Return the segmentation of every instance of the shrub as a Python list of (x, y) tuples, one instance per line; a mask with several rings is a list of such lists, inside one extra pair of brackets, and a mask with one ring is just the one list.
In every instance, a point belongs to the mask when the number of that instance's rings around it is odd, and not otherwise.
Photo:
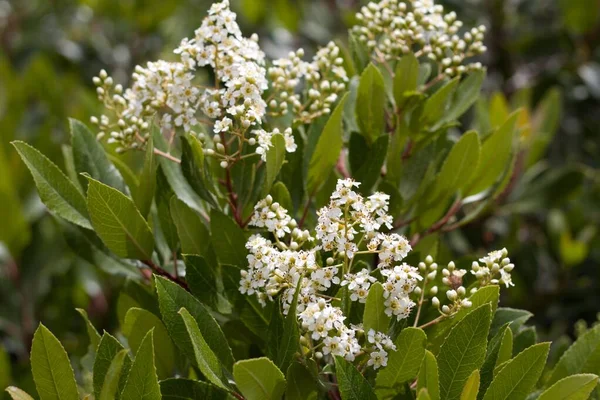
[[(71, 120), (72, 145), (67, 151), (66, 175), (39, 151), (23, 142), (13, 144), (32, 173), (43, 203), (77, 238), (79, 255), (107, 264), (114, 273), (128, 276), (117, 305), (120, 332), (99, 334), (82, 309), (90, 340), (89, 352), (73, 370), (63, 346), (43, 324), (34, 334), (31, 357), (33, 375), (40, 398), (78, 399), (80, 394), (100, 399), (212, 398), (265, 399), (392, 399), (548, 399), (589, 397), (598, 382), (600, 327), (588, 329), (563, 355), (557, 350), (548, 361), (550, 343), (537, 343), (536, 331), (526, 325), (530, 312), (498, 307), (500, 288), (513, 286), (507, 249), (496, 250), (476, 260), (437, 264), (441, 235), (475, 219), (496, 202), (510, 183), (516, 154), (529, 150), (516, 140), (518, 112), (509, 115), (498, 127), (458, 135), (460, 118), (478, 98), (484, 74), (482, 65), (469, 59), (483, 52), (483, 26), (458, 33), (462, 25), (455, 15), (427, 3), (384, 0), (363, 7), (349, 36), (350, 52), (331, 42), (307, 62), (301, 49), (280, 60), (266, 61), (255, 36), (244, 38), (226, 1), (214, 4), (193, 38), (181, 41), (175, 62), (160, 60), (135, 69), (132, 86), (126, 90), (103, 71), (94, 80), (106, 113), (92, 119), (96, 134), (79, 121)], [(110, 157), (97, 139), (104, 139), (120, 153), (143, 152), (143, 164), (137, 174), (122, 159)], [(7, 390), (16, 400), (30, 397), (12, 386)]]

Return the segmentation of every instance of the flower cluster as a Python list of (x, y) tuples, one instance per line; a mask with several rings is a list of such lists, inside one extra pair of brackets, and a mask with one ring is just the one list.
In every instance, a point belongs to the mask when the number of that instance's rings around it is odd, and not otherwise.
[[(342, 65), (344, 60), (340, 57), (340, 48), (331, 41), (327, 46), (320, 48), (310, 63), (301, 60), (305, 52), (301, 49), (290, 53), (288, 57), (272, 61), (273, 65), (268, 71), (268, 75), (272, 83), (272, 93), (269, 107), (272, 115), (286, 115), (291, 107), (294, 117), (294, 122), (307, 123), (322, 115), (330, 113), (332, 105), (338, 98), (338, 94), (345, 89), (348, 78), (345, 70)], [(303, 78), (305, 82), (305, 86), (301, 92), (296, 91)]]
[(457, 76), (469, 71), (483, 69), (479, 62), (464, 62), (469, 58), (485, 52), (486, 48), (482, 43), (485, 30), (485, 26), (479, 26), (459, 35), (459, 30), (464, 24), (456, 18), (455, 12), (445, 13), (443, 6), (434, 4), (433, 0), (382, 0), (378, 3), (372, 2), (362, 8), (357, 15), (358, 23), (352, 30), (360, 42), (364, 43), (380, 62), (398, 58), (410, 52), (414, 52), (417, 57), (424, 56), (437, 63), (442, 73), (449, 77)]
[(485, 265), (481, 266), (477, 261), (472, 262), (471, 272), (476, 278), (481, 286), (492, 284), (503, 284), (507, 287), (515, 285), (512, 281), (511, 272), (514, 268), (514, 264), (511, 263), (508, 257), (508, 252), (505, 247), (504, 249), (491, 252), (486, 256), (478, 260)]
[[(386, 365), (389, 351), (396, 349), (387, 332), (365, 331), (361, 325), (348, 324), (347, 317), (341, 309), (342, 299), (334, 296), (347, 296), (351, 302), (365, 303), (374, 284), (380, 284), (383, 288), (382, 302), (387, 315), (398, 320), (407, 319), (415, 305), (423, 306), (426, 290), (431, 297), (431, 303), (441, 314), (440, 318), (450, 317), (460, 309), (472, 306), (462, 280), (466, 270), (456, 268), (454, 261), (442, 270), (441, 285), (447, 287), (446, 296), (450, 303), (442, 305), (438, 297), (437, 265), (429, 255), (416, 268), (402, 261), (412, 248), (407, 239), (399, 234), (380, 231), (391, 228), (391, 217), (388, 213), (389, 196), (379, 192), (365, 198), (355, 190), (361, 184), (350, 179), (339, 180), (328, 205), (318, 210), (318, 220), (314, 236), (307, 230), (301, 230), (287, 210), (269, 196), (258, 202), (251, 217), (250, 225), (268, 232), (272, 240), (255, 233), (246, 243), (248, 268), (241, 272), (240, 291), (245, 294), (256, 295), (263, 307), (267, 301), (280, 300), (284, 314), (288, 315), (296, 299), (296, 313), (303, 331), (303, 343), (315, 357), (342, 356), (351, 362), (362, 353), (370, 355), (364, 362), (375, 369)], [(501, 271), (509, 272), (513, 266), (506, 257), (506, 250), (500, 250), (480, 259), (487, 267), (474, 266), (472, 271), (477, 277), (474, 288), (491, 284), (511, 282)], [(376, 267), (353, 270), (354, 261), (360, 254), (375, 257)], [(493, 277), (496, 273), (502, 274), (499, 280)]]
[[(273, 135), (280, 132), (276, 129), (268, 132), (259, 128), (265, 121), (267, 104), (263, 97), (269, 86), (264, 55), (259, 46), (257, 36), (243, 37), (236, 20), (236, 14), (229, 10), (229, 0), (224, 0), (213, 5), (192, 39), (184, 38), (175, 52), (180, 60), (175, 62), (161, 60), (148, 63), (146, 67), (137, 66), (133, 75), (131, 87), (125, 90), (103, 71), (94, 80), (99, 98), (104, 104), (107, 111), (113, 114), (112, 118), (106, 115), (92, 118), (92, 122), (100, 127), (100, 137), (110, 134), (109, 142), (119, 144), (119, 151), (143, 148), (149, 136), (149, 128), (155, 119), (163, 131), (174, 133), (177, 128), (190, 133), (202, 124), (212, 129), (215, 150), (206, 153), (221, 159), (221, 166), (226, 167), (241, 158), (244, 144), (252, 146), (258, 145), (255, 152), (265, 159)], [(196, 71), (201, 68), (211, 68), (215, 76), (214, 86), (203, 86), (195, 83)], [(225, 133), (238, 139), (237, 151), (228, 155), (225, 145)], [(283, 133), (287, 151), (293, 152), (296, 148), (291, 130), (287, 129)], [(256, 137), (247, 137), (251, 127), (258, 127), (253, 132)]]

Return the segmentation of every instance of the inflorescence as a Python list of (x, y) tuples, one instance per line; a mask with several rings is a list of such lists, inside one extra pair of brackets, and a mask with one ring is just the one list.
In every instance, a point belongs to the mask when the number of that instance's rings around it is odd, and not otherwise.
[(436, 63), (440, 72), (449, 77), (457, 76), (467, 72), (482, 69), (482, 65), (478, 62), (469, 62), (465, 64), (465, 60), (485, 52), (486, 48), (483, 44), (485, 26), (474, 27), (460, 36), (459, 31), (463, 25), (454, 12), (445, 14), (443, 6), (434, 4), (433, 0), (411, 0), (407, 1), (393, 0), (382, 0), (378, 3), (372, 2), (362, 8), (357, 17), (359, 23), (353, 27), (353, 32), (361, 43), (365, 44), (370, 51), (374, 53), (375, 59), (381, 62), (398, 58), (412, 51), (417, 57), (424, 56)]
[[(300, 229), (287, 210), (269, 196), (257, 203), (249, 225), (268, 231), (268, 238), (260, 234), (253, 234), (245, 244), (248, 251), (248, 269), (241, 272), (240, 290), (243, 294), (254, 295), (263, 306), (269, 301), (280, 300), (284, 314), (288, 313), (298, 290), (296, 313), (304, 333), (303, 341), (318, 359), (328, 355), (340, 355), (353, 362), (360, 354), (369, 353), (368, 365), (377, 368), (386, 365), (388, 353), (396, 348), (385, 332), (364, 331), (363, 326), (348, 324), (340, 305), (339, 290), (346, 287), (351, 301), (365, 303), (371, 288), (378, 282), (382, 285), (385, 314), (398, 320), (407, 319), (417, 304), (422, 306), (426, 291), (431, 297), (431, 304), (438, 309), (441, 318), (450, 317), (460, 309), (472, 306), (462, 280), (467, 270), (458, 270), (452, 261), (443, 270), (441, 283), (436, 283), (438, 266), (429, 255), (416, 268), (402, 261), (412, 249), (406, 237), (390, 232), (392, 219), (388, 212), (389, 195), (378, 193), (365, 197), (355, 191), (359, 184), (351, 179), (339, 180), (328, 205), (318, 210), (318, 220), (314, 233)], [(492, 284), (511, 284), (510, 273), (513, 267), (504, 248), (480, 259), (484, 266), (474, 261), (470, 271), (477, 277), (469, 293), (474, 293), (478, 288)], [(372, 268), (364, 267), (364, 263), (353, 264), (358, 255), (376, 255), (377, 264)], [(448, 304), (442, 305), (437, 297), (438, 285), (445, 287)]]

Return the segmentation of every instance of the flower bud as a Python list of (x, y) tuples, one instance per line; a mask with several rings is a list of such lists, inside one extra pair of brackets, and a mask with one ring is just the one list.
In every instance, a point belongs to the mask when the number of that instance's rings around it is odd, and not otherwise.
[(438, 298), (437, 297), (433, 297), (431, 301), (433, 306), (437, 308), (439, 308), (440, 304), (440, 302)]
[(225, 169), (226, 168), (228, 167), (228, 162), (226, 161), (221, 161), (220, 164), (221, 168)]
[(449, 300), (453, 301), (457, 299), (458, 296), (456, 291), (452, 289), (446, 292), (446, 294)]
[(425, 262), (428, 264), (432, 264), (433, 263), (433, 259), (431, 255), (429, 255), (425, 258)]

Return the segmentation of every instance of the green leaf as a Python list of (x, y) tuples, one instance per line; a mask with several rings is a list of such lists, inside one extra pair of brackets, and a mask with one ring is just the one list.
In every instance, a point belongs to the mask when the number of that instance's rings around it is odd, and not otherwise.
[(225, 400), (230, 398), (227, 392), (220, 388), (209, 383), (205, 382), (188, 379), (173, 378), (171, 379), (167, 379), (160, 382), (160, 387), (163, 400), (179, 400), (183, 399), (196, 400)]
[[(600, 361), (596, 359), (596, 365), (589, 365), (587, 361), (592, 360), (596, 349), (600, 348), (600, 323), (586, 332), (577, 339), (573, 344), (563, 355), (559, 360), (547, 384), (552, 384), (567, 376), (584, 372), (596, 372), (600, 371)], [(589, 368), (584, 371), (583, 367)]]
[(465, 187), (465, 194), (466, 196), (478, 193), (487, 189), (501, 179), (506, 169), (512, 154), (513, 140), (518, 112), (511, 115), (505, 123), (486, 139), (481, 148), (480, 160), (477, 166), (477, 168), (470, 181)]
[(433, 125), (435, 131), (435, 126), (438, 125), (444, 115), (447, 112), (452, 96), (458, 85), (460, 78), (454, 78), (439, 89), (428, 98), (425, 102), (422, 117), (422, 121), (427, 125)]
[(283, 330), (281, 340), (278, 351), (277, 364), (278, 367), (283, 370), (287, 370), (295, 355), (300, 352), (299, 344), (300, 340), (300, 331), (298, 326), (297, 307), (299, 293), (301, 288), (301, 279), (298, 283), (292, 302), (283, 323)]
[(503, 307), (497, 309), (494, 315), (490, 331), (490, 333), (493, 337), (502, 327), (506, 322), (510, 323), (510, 327), (514, 334), (533, 314), (528, 311), (524, 310), (515, 309), (509, 308), (501, 308)]
[(196, 362), (196, 364), (204, 376), (212, 383), (222, 388), (226, 389), (225, 380), (221, 366), (217, 357), (206, 342), (196, 322), (190, 313), (184, 308), (183, 308), (178, 311), (184, 323), (191, 342)]
[(600, 15), (600, 5), (594, 0), (562, 0), (558, 2), (560, 9), (559, 14), (562, 18), (562, 22), (569, 32), (575, 35), (581, 35), (590, 31), (598, 25), (598, 19)]
[(457, 143), (451, 149), (437, 177), (434, 192), (431, 197), (432, 202), (437, 201), (463, 189), (476, 169), (480, 156), (480, 147), (478, 134), (474, 131), (469, 131), (463, 135)]
[(183, 254), (186, 267), (186, 280), (193, 295), (203, 303), (215, 309), (220, 309), (220, 307), (230, 310), (231, 307), (227, 299), (223, 294), (223, 286), (217, 271), (218, 265), (210, 266), (204, 258), (200, 256)]
[[(495, 367), (512, 358), (512, 333), (507, 323), (502, 330), (499, 331), (490, 341), (488, 345), (485, 360), (481, 368), (480, 379), (480, 394), (479, 398), (483, 397), (485, 391), (491, 382), (493, 378)], [(506, 354), (509, 339), (505, 339), (509, 337), (510, 339), (510, 349), (508, 349), (509, 353)], [(502, 348), (502, 356), (499, 355)]]
[[(160, 249), (160, 240), (164, 239), (162, 253), (170, 255), (177, 250), (179, 242), (177, 229), (173, 221), (170, 205), (171, 199), (175, 197), (173, 192), (164, 174), (162, 167), (158, 167), (156, 175), (156, 193), (155, 197), (156, 213), (152, 216), (158, 219), (158, 223), (154, 222), (154, 230), (157, 237), (157, 249)], [(162, 234), (160, 239), (160, 234)]]
[(429, 348), (435, 353), (439, 352), (439, 348), (447, 336), (450, 330), (467, 315), (473, 310), (485, 304), (490, 304), (492, 308), (492, 315), (496, 311), (499, 299), (499, 294), (500, 290), (498, 285), (490, 285), (479, 289), (479, 290), (468, 298), (473, 305), (469, 308), (462, 308), (451, 318), (434, 325), (428, 332), (429, 344)]
[(182, 139), (182, 152), (181, 167), (183, 175), (194, 190), (201, 198), (209, 203), (213, 207), (218, 207), (215, 199), (211, 192), (212, 186), (212, 181), (207, 170), (208, 166), (206, 162), (201, 142), (195, 136), (184, 136)]
[(471, 374), (467, 380), (463, 389), (460, 396), (460, 400), (476, 400), (479, 389), (480, 383), (480, 375), (479, 370), (474, 370)]
[(272, 361), (267, 358), (264, 357), (239, 361), (233, 366), (233, 375), (237, 386), (244, 397), (248, 400), (280, 400), (285, 391), (286, 383), (284, 375), (275, 365)]
[(137, 207), (143, 217), (147, 217), (150, 211), (156, 188), (156, 172), (157, 166), (156, 157), (154, 153), (154, 145), (151, 137), (146, 144), (146, 149), (143, 167), (141, 172), (137, 189), (132, 196)]
[(530, 392), (538, 380), (544, 368), (550, 345), (549, 343), (540, 343), (527, 349), (508, 362), (497, 374), (487, 390), (482, 400), (524, 400)]
[(561, 379), (541, 394), (538, 400), (584, 400), (588, 399), (591, 393), (597, 385), (599, 380), (598, 376), (593, 374), (577, 374)]
[(93, 228), (90, 223), (87, 209), (85, 199), (71, 180), (53, 163), (46, 157), (33, 147), (23, 142), (16, 141), (12, 143), (29, 169), (33, 177), (37, 187), (40, 198), (47, 207), (49, 211), (57, 216), (75, 224), (88, 229)]
[(151, 260), (154, 244), (154, 237), (147, 223), (135, 206), (132, 200), (119, 191), (89, 177), (89, 182), (87, 194), (87, 202), (94, 230), (110, 250), (120, 257), (147, 260)]
[(343, 136), (342, 117), (347, 94), (345, 94), (341, 99), (326, 123), (316, 145), (309, 162), (306, 187), (309, 194), (314, 194), (317, 190), (327, 178), (336, 164), (343, 145)]
[(439, 387), (439, 378), (437, 361), (433, 353), (427, 350), (426, 351), (419, 371), (417, 383), (417, 392), (426, 389), (431, 400), (440, 400)]
[(409, 327), (402, 330), (395, 342), (396, 347), (396, 351), (389, 351), (387, 366), (381, 369), (377, 375), (376, 380), (376, 386), (378, 395), (384, 396), (393, 395), (401, 384), (416, 376), (422, 363), (425, 354), (426, 336), (424, 332), (418, 328)]
[(285, 160), (286, 149), (285, 146), (285, 140), (282, 134), (274, 134), (271, 139), (272, 147), (267, 151), (266, 158), (267, 158), (266, 165), (266, 176), (262, 192), (263, 197), (268, 194)]
[(361, 75), (357, 92), (356, 105), (356, 110), (357, 122), (361, 133), (365, 138), (368, 144), (373, 143), (377, 137), (383, 133), (385, 120), (384, 117), (384, 110), (386, 99), (386, 95), (384, 87), (384, 79), (380, 71), (371, 62), (364, 70)]
[(144, 309), (133, 307), (128, 310), (123, 324), (121, 328), (123, 334), (127, 339), (129, 346), (134, 353), (136, 353), (147, 333), (153, 329), (153, 335), (155, 354), (155, 360), (158, 378), (163, 379), (172, 376), (175, 365), (175, 349), (170, 337), (165, 327), (159, 318), (150, 312)]
[(67, 400), (78, 400), (79, 396), (73, 370), (66, 352), (56, 337), (41, 323), (34, 335), (32, 344), (31, 355), (31, 360), (32, 372), (38, 394), (42, 400), (48, 399)]
[(389, 135), (383, 135), (378, 138), (370, 146), (366, 143), (363, 137), (353, 132), (350, 143), (349, 155), (353, 178), (362, 183), (357, 191), (365, 195), (370, 194), (374, 185), (375, 185), (381, 174), (381, 169), (386, 157), (389, 139)]
[(285, 394), (285, 400), (316, 400), (318, 395), (316, 383), (308, 368), (298, 362), (294, 362), (288, 368), (286, 377), (287, 383)]
[(543, 157), (554, 136), (558, 130), (562, 119), (561, 104), (562, 103), (561, 92), (556, 87), (547, 92), (536, 109), (533, 118), (534, 132), (529, 140), (529, 151), (526, 157), (526, 166), (530, 167), (542, 157)]
[(391, 319), (392, 318), (385, 313), (385, 309), (383, 293), (384, 293), (383, 286), (378, 282), (371, 286), (366, 300), (365, 309), (363, 315), (363, 322), (364, 330), (367, 334), (371, 328), (377, 332), (382, 332), (387, 334)]
[(468, 314), (458, 323), (453, 327), (441, 348), (438, 358), (440, 373), (440, 393), (442, 399), (459, 399), (463, 387), (471, 373), (482, 366), (486, 352), (487, 338), (491, 321), (491, 308), (490, 304), (484, 304)]
[(361, 373), (357, 370), (355, 366), (350, 363), (340, 356), (335, 356), (335, 367), (338, 384), (338, 388), (341, 394), (343, 400), (376, 400), (377, 398), (373, 389)]
[(207, 309), (190, 294), (178, 285), (161, 277), (155, 277), (155, 284), (158, 295), (161, 315), (164, 323), (174, 343), (182, 350), (184, 354), (194, 354), (194, 350), (185, 325), (182, 319), (177, 313), (181, 308), (185, 308), (195, 319), (205, 341), (220, 361), (224, 368), (230, 371), (233, 364), (233, 355), (226, 339), (220, 327)]
[(8, 386), (5, 390), (10, 396), (13, 400), (35, 400), (31, 396), (24, 391), (18, 388), (13, 386)]
[[(126, 192), (126, 187), (124, 183), (123, 178), (118, 170), (109, 160), (102, 145), (96, 139), (95, 135), (80, 121), (73, 119), (69, 119), (71, 135), (71, 141), (75, 168), (78, 173), (87, 173), (93, 178), (124, 193)], [(87, 179), (83, 176), (79, 174), (79, 180), (83, 188), (86, 189), (88, 184)]]
[(82, 366), (87, 369), (91, 369), (93, 367), (96, 351), (98, 347), (101, 337), (95, 328), (92, 324), (89, 319), (86, 311), (80, 308), (76, 308), (76, 311), (81, 315), (84, 320), (89, 340), (88, 350), (85, 356), (82, 357), (81, 362)]
[(153, 331), (151, 330), (146, 334), (139, 347), (129, 373), (121, 398), (124, 400), (148, 400), (161, 399), (160, 389), (154, 361)]
[(395, 72), (393, 90), (396, 107), (401, 108), (404, 106), (407, 98), (407, 92), (412, 92), (417, 89), (419, 70), (419, 63), (413, 53), (408, 53), (401, 58), (397, 63)]
[(444, 115), (443, 120), (445, 122), (456, 120), (466, 112), (475, 102), (479, 97), (482, 84), (485, 77), (485, 72), (482, 70), (471, 73), (465, 80), (461, 82), (456, 91), (456, 95), (448, 110)]
[[(109, 370), (113, 360), (124, 348), (119, 341), (105, 331), (99, 343), (93, 369), (93, 380), (94, 396), (99, 399)], [(120, 373), (118, 394), (121, 392), (125, 384), (131, 364), (129, 356), (124, 358)]]
[(185, 254), (191, 254), (206, 255), (210, 244), (210, 234), (208, 230), (197, 213), (176, 197), (172, 197), (170, 201), (170, 207), (172, 219), (177, 229), (181, 247), (181, 252)]
[(215, 209), (211, 210), (210, 221), (211, 236), (219, 239), (213, 241), (213, 245), (218, 258), (221, 264), (226, 264), (235, 266), (240, 269), (245, 267), (247, 263), (246, 257), (247, 251), (245, 247), (246, 239), (243, 229), (238, 226), (232, 219)]
[(98, 400), (112, 400), (117, 398), (121, 376), (124, 367), (127, 359), (129, 359), (128, 352), (126, 349), (119, 351), (110, 364), (105, 377)]
[(19, 259), (21, 252), (29, 242), (31, 238), (31, 233), (30, 228), (26, 220), (18, 193), (16, 182), (13, 182), (14, 174), (9, 166), (9, 163), (2, 147), (0, 147), (0, 204), (3, 204), (0, 208), (0, 221), (4, 221), (0, 226), (0, 240), (8, 249), (13, 258)]
[(432, 398), (429, 394), (428, 390), (424, 388), (422, 388), (422, 389), (418, 391), (417, 400), (432, 400)]
[(512, 355), (515, 356), (522, 351), (527, 348), (537, 343), (537, 335), (535, 327), (528, 327), (521, 330), (514, 338), (514, 342), (513, 346)]

